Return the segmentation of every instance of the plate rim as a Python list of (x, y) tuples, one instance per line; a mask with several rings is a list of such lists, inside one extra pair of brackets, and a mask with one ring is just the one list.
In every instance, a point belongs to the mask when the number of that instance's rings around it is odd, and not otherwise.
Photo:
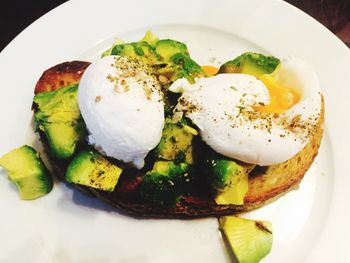
[[(334, 152), (335, 169), (334, 173), (339, 175), (335, 176), (334, 191), (339, 191), (339, 195), (332, 200), (332, 207), (327, 229), (325, 229), (325, 237), (317, 243), (309, 259), (311, 263), (315, 259), (321, 259), (322, 263), (326, 259), (330, 259), (334, 260), (334, 255), (332, 258), (327, 254), (326, 249), (332, 251), (341, 249), (341, 253), (338, 258), (342, 261), (350, 259), (349, 253), (344, 245), (331, 244), (325, 239), (332, 240), (336, 235), (332, 234), (332, 228), (328, 225), (341, 224), (350, 218), (349, 212), (340, 220), (334, 219), (334, 214), (340, 213), (342, 206), (347, 203), (344, 201), (350, 201), (350, 196), (339, 190), (342, 183), (349, 183), (350, 179), (340, 175), (344, 168), (344, 161), (346, 161), (346, 156), (350, 156), (350, 150), (341, 150), (337, 138), (350, 142), (345, 135), (338, 136), (330, 127), (334, 126), (337, 121), (327, 118), (327, 116), (333, 116), (333, 113), (329, 109), (326, 113), (326, 126), (330, 132), (330, 138)], [(32, 35), (37, 36), (50, 24), (54, 23), (55, 17), (59, 17), (71, 9), (76, 10), (85, 2), (81, 0), (71, 0), (60, 5), (39, 18), (26, 28), (9, 43), (0, 53), (0, 70), (6, 69), (7, 64), (12, 56), (16, 53), (16, 49), (25, 46), (27, 41)], [(302, 11), (290, 4), (280, 0), (268, 1), (270, 0), (262, 0), (260, 4), (257, 0), (251, 0), (247, 5), (252, 4), (258, 6), (265, 4), (270, 5), (279, 10), (286, 10), (286, 13), (290, 13), (304, 18), (305, 27), (316, 28), (319, 34), (323, 36), (323, 40), (329, 43), (330, 46), (335, 47), (338, 53), (343, 53), (345, 58), (343, 64), (350, 63), (350, 49), (338, 38), (320, 23), (316, 20)], [(55, 58), (39, 66), (36, 74), (33, 74), (33, 83), (41, 73)], [(19, 126), (19, 131), (14, 132), (13, 138), (20, 138), (28, 123)], [(99, 37), (99, 41), (111, 37), (104, 32)], [(342, 113), (350, 113), (349, 109), (343, 107), (339, 108)], [(21, 110), (12, 110), (9, 114), (21, 114)], [(350, 242), (350, 238), (341, 238), (342, 243)], [(344, 125), (344, 130), (350, 132), (350, 125)], [(195, 0), (190, 3), (202, 4), (202, 1)], [(12, 91), (9, 97), (13, 98), (16, 92)], [(29, 106), (29, 102), (26, 102), (21, 109)], [(242, 1), (234, 1), (234, 3), (244, 5)], [(30, 96), (31, 92), (27, 91), (23, 96)], [(149, 0), (152, 4), (160, 1), (154, 0)], [(329, 104), (334, 104), (334, 100), (329, 99)], [(72, 50), (68, 54), (74, 54), (77, 50)], [(228, 4), (229, 1), (223, 0), (222, 4)], [(100, 5), (97, 0), (90, 2)], [(105, 0), (106, 4), (112, 2), (111, 0)], [(27, 113), (26, 118), (31, 115)], [(209, 0), (204, 2), (209, 4)], [(0, 80), (5, 79), (0, 76)], [(0, 117), (0, 121), (5, 120)], [(0, 95), (3, 91), (4, 90), (0, 90)], [(326, 106), (328, 102), (326, 97)], [(67, 57), (74, 57), (69, 55)]]

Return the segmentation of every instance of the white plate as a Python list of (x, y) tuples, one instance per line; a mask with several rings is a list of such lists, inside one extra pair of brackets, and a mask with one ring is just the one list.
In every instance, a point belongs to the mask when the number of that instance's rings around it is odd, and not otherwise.
[[(0, 155), (25, 143), (33, 143), (31, 122), (32, 114), (30, 110), (35, 82), (46, 68), (67, 60), (92, 59), (104, 48), (109, 46), (117, 36), (129, 41), (139, 39), (148, 28), (162, 37), (172, 37), (186, 42), (193, 57), (201, 63), (208, 63), (214, 56), (220, 62), (230, 59), (243, 51), (252, 50), (267, 52), (278, 56), (295, 55), (309, 62), (317, 71), (326, 101), (326, 132), (319, 155), (298, 190), (291, 193), (274, 203), (247, 215), (248, 217), (272, 221), (274, 228), (274, 242), (272, 252), (264, 261), (269, 262), (350, 262), (350, 233), (349, 228), (350, 178), (346, 169), (349, 161), (350, 108), (348, 104), (350, 96), (350, 53), (348, 48), (329, 31), (307, 15), (282, 1), (263, 0), (237, 1), (230, 0), (222, 1), (164, 1), (158, 0), (134, 1), (92, 1), (74, 0), (62, 5), (41, 18), (21, 33), (0, 55)], [(228, 262), (229, 258), (217, 229), (217, 219), (189, 220), (139, 220), (124, 216), (95, 200), (89, 198), (57, 182), (53, 191), (45, 197), (31, 202), (20, 201), (14, 187), (6, 178), (4, 171), (0, 171), (0, 262), (124, 262)]]

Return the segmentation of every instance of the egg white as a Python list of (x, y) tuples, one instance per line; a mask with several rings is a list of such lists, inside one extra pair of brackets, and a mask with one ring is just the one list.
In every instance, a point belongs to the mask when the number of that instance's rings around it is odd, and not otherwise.
[[(141, 69), (135, 72), (137, 77), (142, 79), (142, 83), (136, 80), (136, 76), (130, 76), (122, 77), (125, 72), (113, 66), (118, 59), (127, 59), (116, 56), (106, 56), (91, 64), (84, 73), (80, 82), (78, 92), (78, 100), (81, 113), (89, 131), (88, 142), (101, 152), (106, 155), (122, 161), (126, 163), (132, 163), (135, 167), (141, 169), (144, 165), (144, 159), (150, 150), (154, 148), (160, 141), (164, 124), (164, 105), (159, 86), (156, 80)], [(110, 77), (118, 79), (111, 81)]]

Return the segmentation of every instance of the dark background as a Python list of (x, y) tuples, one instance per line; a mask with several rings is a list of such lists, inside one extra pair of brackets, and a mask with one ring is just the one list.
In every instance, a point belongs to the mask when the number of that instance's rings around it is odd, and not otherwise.
[[(38, 18), (55, 7), (67, 1), (65, 0), (2, 0), (0, 6), (0, 51), (18, 34), (25, 28)], [(332, 31), (350, 47), (350, 0), (288, 0), (288, 2), (298, 7), (308, 13), (322, 23)]]

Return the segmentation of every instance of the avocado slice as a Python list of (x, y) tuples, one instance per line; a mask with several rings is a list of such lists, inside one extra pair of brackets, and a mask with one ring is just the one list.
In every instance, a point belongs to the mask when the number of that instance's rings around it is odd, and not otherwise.
[(81, 116), (77, 100), (78, 85), (71, 85), (73, 86), (64, 87), (51, 92), (40, 93), (34, 97), (34, 104), (37, 105), (37, 109), (33, 116), (38, 130), (40, 130), (45, 133), (53, 157), (61, 159), (69, 159), (76, 151), (79, 146), (84, 140), (87, 134), (85, 124)]
[(206, 74), (203, 70), (201, 66), (196, 63), (193, 59), (191, 59), (189, 55), (181, 53), (177, 53), (172, 56), (171, 56), (169, 65), (172, 69), (174, 73), (172, 78), (172, 82), (180, 78), (186, 78), (190, 83), (194, 83), (196, 77), (202, 77), (206, 76)]
[(146, 200), (152, 203), (163, 206), (171, 206), (175, 204), (181, 197), (184, 194), (190, 189), (194, 179), (195, 175), (193, 168), (189, 164), (185, 163), (175, 163), (171, 161), (156, 161), (152, 170), (152, 171), (147, 172), (143, 178), (139, 188), (141, 197)]
[(87, 186), (105, 191), (112, 192), (117, 184), (120, 176), (123, 170), (119, 167), (109, 161), (100, 154), (94, 150), (83, 150), (72, 160), (67, 169), (65, 177), (68, 182)]
[(166, 119), (166, 122), (163, 129), (161, 140), (155, 150), (155, 154), (156, 158), (166, 160), (180, 162), (186, 162), (190, 164), (194, 163), (193, 162), (192, 149), (192, 140), (198, 133), (195, 129), (186, 124), (183, 120), (176, 123), (172, 123), (170, 119)]
[(152, 47), (156, 47), (155, 46), (159, 39), (157, 36), (150, 31), (147, 31), (144, 36), (142, 40), (140, 41), (144, 41), (151, 45)]
[(246, 52), (232, 60), (225, 63), (221, 66), (218, 73), (242, 73), (252, 75), (258, 77), (264, 74), (269, 74), (273, 72), (280, 63), (279, 59), (272, 56), (266, 56), (262, 54), (251, 52)]
[(115, 45), (112, 49), (111, 54), (112, 55), (116, 55), (123, 56), (127, 57), (132, 60), (138, 60), (143, 62), (144, 64), (149, 65), (154, 65), (159, 63), (160, 59), (159, 55), (156, 53), (154, 49), (148, 42), (144, 41), (138, 41), (140, 42), (135, 42)]
[(179, 53), (189, 56), (189, 53), (187, 47), (184, 43), (175, 40), (169, 39), (160, 39), (156, 44), (155, 49), (156, 51), (161, 57), (164, 62), (170, 62), (170, 58)]
[(212, 189), (213, 189), (215, 202), (220, 205), (224, 205), (231, 204), (240, 205), (244, 204), (244, 197), (248, 190), (248, 184), (249, 172), (253, 169), (254, 165), (243, 164), (239, 164), (235, 161), (230, 159), (222, 159), (220, 155), (214, 153), (212, 157), (208, 158), (205, 162), (205, 170), (204, 172), (207, 176), (208, 181)]
[(247, 172), (241, 171), (243, 172), (237, 173), (233, 176), (232, 185), (227, 190), (223, 191), (217, 191), (217, 192), (214, 198), (216, 203), (216, 204), (221, 205), (233, 204), (238, 205), (243, 205), (244, 203), (244, 198), (246, 194), (248, 191), (248, 185), (249, 179), (248, 181), (249, 176)]
[(114, 43), (112, 47), (103, 52), (102, 56), (113, 55), (125, 56), (133, 60), (138, 60), (149, 66), (157, 77), (161, 84), (166, 87), (172, 82), (180, 78), (185, 77), (192, 83), (195, 77), (199, 77), (206, 76), (205, 72), (202, 69), (195, 61), (190, 58), (187, 47), (184, 43), (170, 39), (160, 39), (151, 32), (149, 30), (145, 35), (143, 39), (137, 42), (125, 43), (119, 40), (118, 42)]
[(211, 170), (209, 175), (209, 179), (213, 188), (221, 191), (225, 191), (233, 185), (238, 181), (237, 178), (239, 174), (243, 172), (243, 167), (239, 165), (234, 161), (223, 159), (214, 159), (206, 161), (210, 164)]
[(19, 191), (20, 198), (24, 200), (29, 200), (36, 199), (45, 195), (51, 191), (53, 187), (53, 182), (52, 178), (47, 169), (40, 158), (39, 154), (31, 146), (25, 145), (21, 147), (11, 151), (0, 158), (0, 165), (8, 171), (8, 176), (11, 181), (16, 185)]
[(224, 234), (233, 253), (236, 258), (236, 261), (240, 263), (257, 263), (267, 255), (271, 252), (273, 238), (272, 237), (272, 227), (270, 222), (266, 221), (256, 221), (237, 217), (233, 216), (224, 216), (219, 219), (220, 228)]

